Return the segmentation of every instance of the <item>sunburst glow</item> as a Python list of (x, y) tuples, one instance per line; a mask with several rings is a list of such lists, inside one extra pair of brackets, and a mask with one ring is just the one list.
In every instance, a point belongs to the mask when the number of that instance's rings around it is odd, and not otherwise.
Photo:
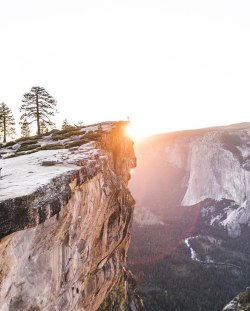
[(126, 133), (129, 136), (134, 140), (140, 140), (149, 136), (151, 136), (157, 133), (158, 132), (157, 129), (155, 130), (152, 129), (148, 123), (134, 123), (132, 122), (127, 126)]

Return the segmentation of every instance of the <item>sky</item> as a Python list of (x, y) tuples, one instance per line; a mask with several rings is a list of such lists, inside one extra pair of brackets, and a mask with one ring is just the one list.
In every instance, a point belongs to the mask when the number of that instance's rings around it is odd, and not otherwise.
[(42, 86), (57, 99), (59, 113), (55, 119), (58, 128), (66, 117), (70, 123), (76, 123), (81, 120), (86, 124), (110, 120), (130, 119), (139, 133), (146, 135), (177, 130), (204, 127), (250, 121), (250, 1), (246, 0), (188, 0), (116, 0), (112, 1), (82, 0), (0, 0), (0, 102), (5, 102), (12, 110), (18, 123), (22, 95), (30, 90), (32, 86)]

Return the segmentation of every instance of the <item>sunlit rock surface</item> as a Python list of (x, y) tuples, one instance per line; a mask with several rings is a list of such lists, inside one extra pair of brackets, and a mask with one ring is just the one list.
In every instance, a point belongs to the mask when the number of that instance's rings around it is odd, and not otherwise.
[(229, 236), (236, 237), (241, 234), (241, 225), (250, 225), (250, 174), (249, 167), (250, 151), (249, 147), (250, 139), (250, 131), (248, 126), (242, 128), (228, 128), (226, 131), (221, 128), (208, 131), (203, 135), (191, 141), (188, 156), (188, 160), (187, 169), (190, 173), (187, 185), (187, 190), (182, 201), (182, 206), (192, 206), (208, 199), (218, 202), (226, 200), (230, 203), (219, 213), (215, 210), (213, 216), (211, 213), (211, 225), (221, 225), (227, 228)]
[[(131, 169), (136, 165), (132, 141), (123, 134), (126, 123), (110, 123), (82, 128), (80, 133), (64, 140), (57, 139), (54, 133), (37, 141), (37, 152), (15, 157), (21, 145), (2, 149), (2, 159), (0, 163), (2, 170), (0, 185), (0, 311), (15, 310), (43, 310), (47, 311), (62, 310), (142, 310), (142, 303), (137, 295), (133, 278), (126, 268), (126, 255), (130, 240), (130, 228), (133, 215), (134, 201), (127, 187)], [(43, 150), (45, 146), (56, 140), (65, 149)]]

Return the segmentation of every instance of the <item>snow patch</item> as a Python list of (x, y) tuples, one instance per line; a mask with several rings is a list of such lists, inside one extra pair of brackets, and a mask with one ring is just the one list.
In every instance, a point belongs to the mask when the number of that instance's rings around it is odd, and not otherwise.
[(210, 225), (215, 225), (213, 224), (218, 223), (223, 216), (224, 215), (220, 214), (210, 220)]

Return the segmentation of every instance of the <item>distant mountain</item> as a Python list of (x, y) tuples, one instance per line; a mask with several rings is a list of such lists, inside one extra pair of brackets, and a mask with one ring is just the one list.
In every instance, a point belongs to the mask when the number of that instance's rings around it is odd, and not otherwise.
[(210, 310), (220, 310), (233, 297), (250, 283), (250, 243), (249, 239), (250, 227), (250, 122), (225, 126), (163, 134), (154, 136), (135, 145), (138, 165), (134, 172), (130, 186), (137, 203), (133, 228), (133, 236), (130, 252), (130, 264), (141, 284), (141, 293), (144, 298), (147, 310), (178, 310), (183, 311)]

